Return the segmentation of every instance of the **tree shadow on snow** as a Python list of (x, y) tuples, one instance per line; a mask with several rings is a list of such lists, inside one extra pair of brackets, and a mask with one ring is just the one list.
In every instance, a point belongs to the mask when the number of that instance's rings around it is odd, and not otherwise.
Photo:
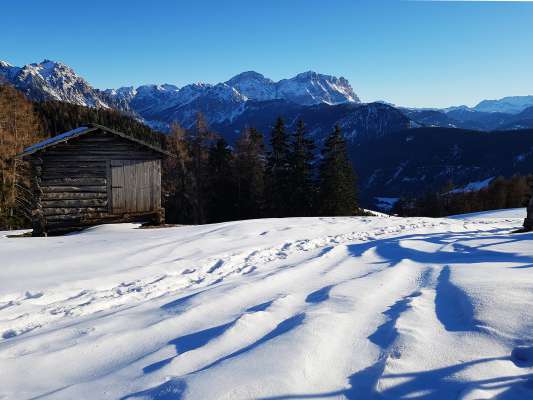
[[(204, 346), (209, 342), (223, 335), (228, 330), (235, 325), (240, 317), (237, 318), (227, 323), (181, 336), (168, 342), (168, 345), (172, 345), (175, 346), (176, 355), (151, 364), (143, 368), (143, 373), (147, 374), (158, 370), (167, 365), (175, 358), (181, 355)], [(247, 313), (264, 311), (270, 307), (274, 300), (272, 300), (250, 307), (244, 311)], [(198, 293), (180, 298), (168, 304), (173, 309), (187, 301), (202, 292), (198, 292)]]
[[(370, 242), (348, 246), (351, 256), (359, 257), (372, 248), (377, 255), (384, 260), (379, 263), (388, 262), (392, 268), (405, 259), (424, 264), (472, 264), (488, 262), (503, 263), (521, 263), (528, 266), (533, 264), (533, 257), (516, 253), (510, 253), (485, 249), (489, 244), (482, 244), (475, 246), (468, 246), (463, 243), (475, 240), (501, 240), (500, 244), (518, 242), (526, 240), (533, 240), (533, 235), (523, 235), (510, 237), (506, 234), (500, 234), (506, 230), (498, 229), (488, 232), (480, 232), (476, 231), (455, 233), (432, 234), (428, 235), (414, 234), (391, 238), (375, 240)], [(409, 240), (413, 242), (417, 241), (440, 245), (441, 249), (434, 251), (425, 251), (410, 247), (403, 247), (400, 242)], [(445, 247), (452, 247), (453, 251), (440, 250)], [(476, 237), (471, 237), (472, 234), (480, 234)]]
[[(400, 374), (388, 374), (382, 375), (383, 368), (380, 364), (381, 360), (374, 365), (355, 373), (348, 378), (349, 387), (327, 392), (289, 394), (261, 398), (257, 400), (281, 400), (329, 398), (342, 396), (351, 400), (411, 399), (424, 400), (447, 400), (456, 398), (467, 389), (506, 389), (496, 398), (503, 400), (522, 400), (533, 397), (533, 374), (527, 374), (469, 381), (470, 382), (458, 381), (453, 377), (474, 365), (509, 359), (508, 357), (488, 358), (471, 361), (433, 370)], [(376, 391), (378, 380), (386, 384), (388, 380), (396, 380), (397, 378), (399, 383), (388, 388)]]
[(441, 271), (438, 278), (436, 290), (435, 305), (436, 316), (446, 330), (451, 332), (470, 331), (477, 331), (480, 327), (480, 323), (474, 317), (474, 306), (469, 296), (460, 288), (454, 285), (450, 280), (450, 266), (445, 266)]
[[(272, 330), (256, 341), (234, 352), (220, 358), (196, 371), (190, 373), (189, 375), (209, 369), (223, 362), (253, 350), (269, 341), (289, 332), (302, 324), (305, 319), (305, 313), (301, 313), (288, 318), (281, 322)], [(186, 388), (186, 384), (184, 380), (180, 378), (175, 378), (155, 387), (142, 391), (130, 394), (121, 398), (121, 400), (136, 398), (140, 398), (156, 400), (182, 399), (181, 398)], [(221, 335), (235, 323), (236, 320), (230, 323), (183, 336), (170, 342), (181, 346), (182, 349), (188, 349), (187, 351), (200, 347), (212, 339)], [(152, 372), (169, 363), (174, 357), (150, 365), (144, 368), (145, 373)]]

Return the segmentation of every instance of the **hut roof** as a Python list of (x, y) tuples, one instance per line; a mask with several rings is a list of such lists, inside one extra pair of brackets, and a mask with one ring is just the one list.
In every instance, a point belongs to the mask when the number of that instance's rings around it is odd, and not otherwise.
[(121, 137), (146, 147), (152, 150), (167, 155), (172, 156), (174, 155), (157, 146), (142, 140), (114, 130), (110, 128), (100, 125), (91, 123), (74, 129), (52, 137), (28, 147), (21, 153), (16, 156), (18, 157), (22, 157), (30, 155), (44, 149), (83, 135), (98, 130), (102, 130)]

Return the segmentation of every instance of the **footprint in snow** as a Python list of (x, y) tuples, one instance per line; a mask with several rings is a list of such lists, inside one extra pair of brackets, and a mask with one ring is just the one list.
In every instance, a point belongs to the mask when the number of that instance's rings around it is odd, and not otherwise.
[(208, 269), (207, 273), (212, 273), (223, 266), (224, 264), (224, 260), (221, 259), (217, 261)]

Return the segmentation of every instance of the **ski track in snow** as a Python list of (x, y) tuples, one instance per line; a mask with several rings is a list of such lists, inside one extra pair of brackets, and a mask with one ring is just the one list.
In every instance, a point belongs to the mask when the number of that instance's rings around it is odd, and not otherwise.
[[(533, 236), (529, 234), (508, 235), (520, 224), (520, 218), (485, 218), (481, 215), (475, 219), (379, 218), (334, 218), (263, 221), (248, 234), (257, 240), (236, 233), (250, 228), (251, 223), (234, 223), (191, 228), (178, 244), (163, 230), (153, 234), (156, 239), (120, 253), (128, 262), (120, 267), (111, 267), (109, 283), (102, 283), (92, 276), (75, 275), (67, 289), (62, 282), (35, 283), (19, 293), (0, 290), (0, 398), (203, 399), (306, 399), (310, 398), (361, 399), (533, 399), (533, 314), (527, 311), (533, 307)], [(87, 242), (100, 239), (97, 231), (79, 234)], [(151, 261), (139, 267), (136, 256)], [(7, 239), (0, 239), (0, 250)]]

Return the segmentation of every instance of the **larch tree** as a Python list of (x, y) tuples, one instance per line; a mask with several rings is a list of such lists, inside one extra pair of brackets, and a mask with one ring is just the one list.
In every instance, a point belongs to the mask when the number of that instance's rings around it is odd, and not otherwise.
[(33, 106), (23, 95), (11, 86), (0, 85), (0, 226), (8, 229), (20, 226), (22, 217), (28, 217), (31, 210), (27, 186), (29, 178), (27, 167), (23, 161), (14, 157), (26, 147), (43, 138), (37, 134), (39, 127), (39, 119), (34, 111)]
[(165, 146), (166, 150), (174, 154), (177, 157), (166, 157), (163, 163), (162, 178), (163, 200), (166, 213), (166, 219), (171, 222), (188, 223), (194, 223), (193, 217), (194, 211), (197, 207), (197, 202), (193, 190), (195, 183), (191, 168), (192, 160), (190, 149), (186, 132), (179, 124), (175, 123), (171, 125), (169, 136), (167, 134)]

